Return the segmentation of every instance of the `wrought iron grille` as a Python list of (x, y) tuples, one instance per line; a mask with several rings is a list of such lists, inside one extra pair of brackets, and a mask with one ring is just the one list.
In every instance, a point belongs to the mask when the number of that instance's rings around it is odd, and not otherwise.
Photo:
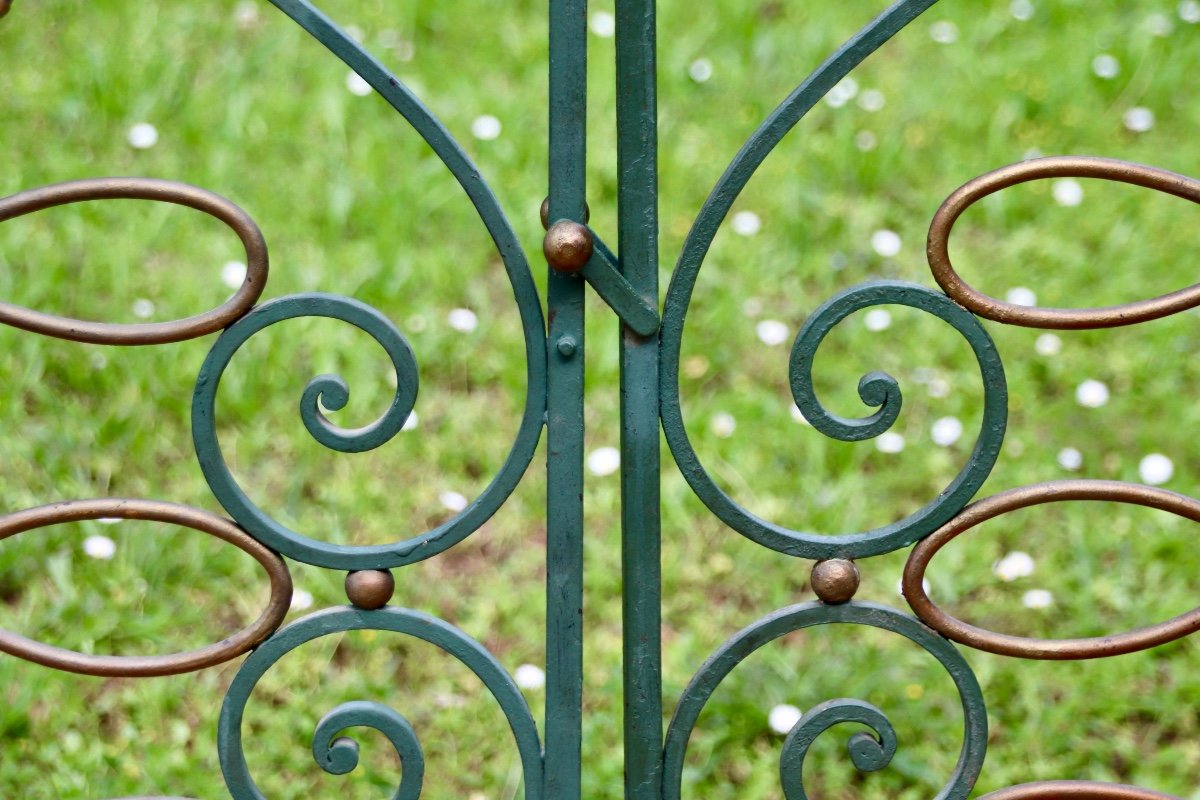
[[(81, 180), (32, 189), (0, 200), (0, 222), (56, 206), (100, 199), (133, 198), (190, 207), (225, 223), (243, 242), (248, 269), (242, 286), (219, 308), (174, 322), (125, 325), (85, 322), (0, 303), (0, 323), (45, 336), (109, 345), (155, 345), (221, 332), (196, 378), (190, 413), (195, 453), (210, 488), (232, 520), (162, 501), (122, 498), (63, 501), (0, 517), (0, 539), (58, 523), (114, 517), (170, 523), (203, 532), (242, 549), (261, 564), (270, 581), (270, 601), (254, 624), (220, 642), (191, 652), (151, 657), (99, 656), (70, 652), (0, 630), (0, 651), (50, 668), (89, 675), (147, 677), (204, 669), (248, 653), (223, 701), (218, 733), (219, 763), (235, 800), (262, 798), (246, 763), (242, 717), (256, 684), (285, 654), (318, 637), (354, 630), (393, 631), (434, 644), (469, 668), (498, 701), (515, 739), (527, 798), (578, 799), (582, 768), (583, 603), (584, 293), (589, 285), (621, 319), (621, 484), (626, 800), (666, 800), (680, 797), (688, 740), (705, 705), (726, 676), (755, 651), (788, 633), (824, 625), (870, 626), (909, 639), (942, 665), (960, 693), (964, 738), (955, 771), (937, 797), (967, 798), (980, 774), (988, 741), (985, 697), (957, 645), (1027, 659), (1088, 659), (1128, 653), (1179, 639), (1200, 628), (1200, 608), (1151, 627), (1094, 639), (1040, 641), (982, 630), (949, 615), (932, 602), (921, 581), (933, 556), (955, 537), (1000, 514), (1040, 504), (1089, 499), (1136, 504), (1200, 522), (1200, 502), (1150, 486), (1095, 480), (1058, 481), (1027, 486), (972, 502), (996, 462), (1005, 434), (1009, 402), (1004, 365), (980, 318), (1015, 326), (1054, 329), (1109, 328), (1152, 320), (1200, 305), (1200, 286), (1119, 307), (1084, 309), (1029, 308), (987, 297), (960, 279), (949, 257), (949, 234), (962, 212), (994, 192), (1025, 182), (1056, 177), (1082, 177), (1133, 184), (1200, 203), (1200, 182), (1155, 168), (1103, 158), (1051, 157), (1006, 166), (963, 184), (937, 211), (928, 232), (928, 262), (941, 292), (914, 284), (880, 279), (840, 292), (810, 313), (790, 352), (790, 387), (804, 419), (828, 438), (850, 442), (875, 438), (895, 424), (901, 409), (901, 387), (884, 372), (864, 375), (858, 393), (876, 412), (862, 419), (843, 418), (824, 407), (814, 391), (813, 361), (824, 338), (841, 321), (858, 310), (886, 304), (908, 306), (941, 319), (965, 338), (977, 361), (985, 392), (981, 427), (969, 460), (946, 489), (903, 520), (865, 531), (830, 537), (788, 528), (758, 517), (726, 493), (701, 461), (684, 425), (679, 382), (682, 332), (697, 277), (720, 225), (759, 166), (810, 109), (857, 65), (934, 4), (934, 0), (900, 0), (839, 48), (760, 125), (723, 174), (687, 235), (659, 316), (655, 0), (617, 0), (618, 248), (610, 248), (589, 225), (585, 199), (586, 1), (550, 2), (549, 195), (542, 209), (549, 274), (546, 318), (527, 258), (495, 196), (451, 134), (404, 84), (307, 0), (271, 2), (365, 80), (421, 135), (468, 195), (502, 257), (520, 315), (527, 366), (527, 401), (512, 450), (486, 490), (448, 522), (411, 538), (380, 546), (339, 546), (288, 528), (255, 502), (234, 478), (222, 453), (215, 424), (217, 388), (237, 349), (269, 325), (300, 317), (329, 317), (370, 335), (389, 356), (399, 383), (386, 413), (362, 429), (341, 429), (322, 413), (344, 407), (350, 389), (338, 375), (320, 375), (309, 382), (299, 403), (303, 425), (316, 441), (338, 452), (361, 452), (384, 444), (399, 432), (417, 400), (417, 361), (407, 339), (386, 315), (353, 298), (317, 293), (289, 295), (256, 306), (268, 278), (267, 246), (254, 220), (230, 201), (194, 186), (136, 177)], [(548, 441), (546, 717), (541, 731), (514, 680), (488, 650), (458, 628), (425, 613), (392, 605), (393, 571), (444, 552), (479, 529), (510, 496), (534, 456), (544, 429)], [(664, 727), (661, 678), (660, 425), (675, 461), (696, 494), (723, 523), (768, 549), (815, 562), (810, 583), (821, 600), (776, 610), (734, 635), (698, 669)], [(788, 799), (807, 797), (801, 772), (814, 739), (844, 721), (869, 726), (848, 740), (850, 758), (863, 772), (887, 768), (898, 748), (897, 735), (883, 711), (861, 700), (835, 698), (804, 713), (784, 741), (778, 773)], [(351, 701), (334, 708), (316, 725), (312, 753), (323, 770), (341, 775), (357, 765), (357, 745), (340, 732), (365, 725), (386, 735), (403, 763), (397, 799), (420, 796), (425, 765), (420, 741), (405, 716), (379, 702)], [(280, 628), (292, 591), (288, 559), (344, 573), (349, 605), (320, 611)], [(854, 599), (864, 560), (911, 546), (902, 587), (912, 612)], [(989, 800), (1073, 797), (1147, 800), (1168, 795), (1130, 786), (1066, 780), (1019, 785), (986, 795)]]

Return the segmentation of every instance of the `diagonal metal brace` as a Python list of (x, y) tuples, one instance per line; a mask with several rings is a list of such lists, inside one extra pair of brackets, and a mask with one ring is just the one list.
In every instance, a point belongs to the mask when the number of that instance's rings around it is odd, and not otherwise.
[[(660, 326), (656, 303), (643, 298), (620, 271), (618, 259), (587, 224), (564, 219), (549, 225), (542, 247), (548, 263), (556, 272), (581, 275), (629, 328), (645, 338), (655, 334)], [(547, 219), (543, 205), (543, 223)]]
[(658, 331), (660, 322), (656, 307), (639, 295), (628, 280), (619, 270), (617, 258), (592, 230), (594, 246), (593, 254), (581, 270), (581, 274), (624, 323), (641, 336), (651, 336)]

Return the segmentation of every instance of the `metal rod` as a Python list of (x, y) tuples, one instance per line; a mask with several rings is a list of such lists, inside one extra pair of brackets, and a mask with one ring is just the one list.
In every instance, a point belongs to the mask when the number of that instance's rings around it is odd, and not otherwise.
[[(561, 800), (577, 800), (581, 795), (583, 643), (583, 492), (584, 280), (579, 276), (550, 268), (548, 282), (547, 547), (547, 608), (545, 796)], [(549, 105), (549, 221), (567, 220), (585, 222), (586, 107), (586, 0), (550, 0)]]
[[(663, 740), (660, 624), (661, 567), (660, 520), (659, 347), (658, 336), (643, 336), (624, 324), (621, 328), (621, 398), (623, 631), (625, 800), (656, 800), (662, 796), (661, 773)], [(616, 0), (617, 127), (618, 131), (618, 231), (619, 265), (628, 282), (655, 311), (658, 307), (658, 227), (656, 53), (656, 13), (655, 0)]]

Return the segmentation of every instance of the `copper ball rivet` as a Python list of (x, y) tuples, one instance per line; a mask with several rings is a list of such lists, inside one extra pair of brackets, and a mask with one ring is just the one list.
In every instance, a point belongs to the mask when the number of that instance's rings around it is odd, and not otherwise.
[(569, 220), (559, 220), (548, 229), (543, 242), (543, 250), (546, 260), (553, 269), (560, 272), (572, 273), (581, 270), (592, 256), (594, 245), (592, 233), (586, 226)]
[(827, 604), (839, 604), (847, 602), (853, 597), (860, 585), (860, 573), (854, 562), (846, 559), (831, 559), (817, 562), (814, 566), (811, 574), (810, 585), (820, 600)]
[(390, 570), (363, 570), (348, 572), (345, 582), (345, 590), (348, 598), (353, 605), (359, 608), (369, 610), (381, 608), (386, 605), (394, 593), (395, 582)]
[[(549, 227), (549, 197), (546, 197), (542, 202), (540, 207), (539, 214), (542, 226), (545, 230)], [(583, 220), (585, 224), (590, 220), (590, 206), (585, 202)]]

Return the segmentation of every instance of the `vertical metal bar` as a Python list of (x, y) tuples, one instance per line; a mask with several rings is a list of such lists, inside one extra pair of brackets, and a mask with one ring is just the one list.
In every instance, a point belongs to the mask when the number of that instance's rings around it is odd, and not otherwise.
[[(547, 687), (545, 765), (545, 797), (560, 800), (580, 800), (583, 667), (583, 491), (584, 281), (578, 275), (560, 273), (550, 268), (548, 285), (547, 510)], [(583, 223), (585, 203), (586, 54), (586, 0), (551, 0), (549, 12), (549, 222), (566, 219)]]
[[(657, 800), (661, 795), (662, 712), (661, 687), (660, 598), (661, 591), (660, 534), (659, 348), (657, 335), (644, 338), (623, 325), (621, 336), (623, 646), (624, 650), (625, 800)], [(658, 305), (658, 228), (656, 46), (655, 0), (616, 0), (616, 34), (618, 161), (618, 235), (620, 267), (633, 288), (656, 309)]]

